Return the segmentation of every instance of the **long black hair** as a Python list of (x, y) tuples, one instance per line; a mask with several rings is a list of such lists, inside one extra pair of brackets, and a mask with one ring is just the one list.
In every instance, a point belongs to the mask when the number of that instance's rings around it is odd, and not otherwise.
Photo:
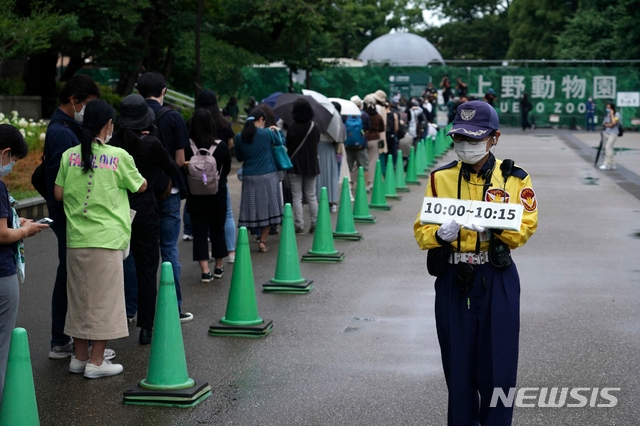
[(254, 108), (248, 115), (243, 129), (241, 132), (241, 137), (244, 142), (249, 144), (253, 142), (253, 137), (257, 130), (256, 131), (255, 121), (263, 117), (266, 121), (266, 115), (264, 111), (259, 108)]
[(197, 147), (206, 149), (210, 148), (218, 137), (217, 136), (217, 123), (210, 109), (206, 107), (196, 109), (191, 119), (189, 131), (189, 136), (194, 142)]
[(115, 120), (116, 116), (115, 111), (111, 105), (105, 101), (97, 99), (90, 102), (86, 105), (83, 123), (83, 130), (81, 144), (81, 153), (83, 169), (83, 173), (87, 173), (93, 169), (92, 164), (92, 143), (105, 125), (111, 120)]
[(217, 97), (214, 91), (207, 89), (203, 89), (196, 99), (196, 108), (208, 108), (215, 122), (216, 129), (221, 130), (230, 127), (229, 121), (224, 117), (220, 109), (218, 102)]

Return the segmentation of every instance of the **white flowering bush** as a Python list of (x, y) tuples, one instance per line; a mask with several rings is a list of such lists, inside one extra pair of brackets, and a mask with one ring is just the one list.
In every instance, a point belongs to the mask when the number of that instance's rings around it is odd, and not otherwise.
[(0, 124), (10, 124), (16, 127), (24, 137), (29, 149), (27, 157), (18, 161), (10, 174), (2, 178), (9, 190), (12, 196), (18, 200), (38, 196), (30, 181), (31, 175), (36, 166), (40, 164), (42, 155), (47, 124), (44, 120), (36, 120), (20, 117), (18, 111), (11, 111), (9, 114), (0, 112)]
[(47, 124), (48, 123), (41, 119), (37, 121), (20, 117), (18, 111), (12, 110), (8, 116), (0, 112), (0, 124), (9, 124), (13, 125), (18, 129), (25, 139), (30, 151), (42, 151)]

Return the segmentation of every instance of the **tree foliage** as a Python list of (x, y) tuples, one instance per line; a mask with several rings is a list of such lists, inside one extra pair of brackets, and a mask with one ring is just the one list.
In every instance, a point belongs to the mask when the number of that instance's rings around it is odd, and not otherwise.
[(50, 4), (35, 1), (29, 8), (22, 4), (22, 10), (17, 9), (16, 0), (0, 0), (0, 66), (6, 59), (17, 59), (30, 54), (36, 54), (46, 50), (51, 47), (52, 41), (63, 33), (67, 33), (69, 38), (79, 36), (77, 31), (78, 25), (75, 15), (62, 14), (55, 12)]
[[(224, 94), (235, 94), (242, 85), (241, 68), (253, 64), (282, 62), (293, 71), (304, 70), (311, 72), (330, 66), (319, 58), (344, 57), (355, 58), (373, 39), (393, 31), (409, 31), (423, 35), (438, 48), (445, 59), (637, 59), (640, 55), (640, 11), (635, 0), (620, 0), (603, 4), (595, 0), (205, 0), (201, 18), (201, 84)], [(28, 80), (38, 82), (25, 90), (32, 94), (51, 95), (57, 57), (61, 54), (71, 58), (63, 80), (90, 61), (94, 66), (107, 67), (120, 73), (116, 91), (122, 95), (130, 93), (139, 71), (161, 71), (173, 86), (189, 93), (193, 91), (196, 68), (195, 30), (199, 0), (0, 0), (0, 59), (29, 56)], [(444, 23), (432, 28), (424, 22), (423, 11), (435, 12)]]

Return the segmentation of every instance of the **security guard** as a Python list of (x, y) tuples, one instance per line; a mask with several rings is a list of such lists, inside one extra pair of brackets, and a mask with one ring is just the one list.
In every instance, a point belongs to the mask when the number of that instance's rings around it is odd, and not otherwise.
[(420, 248), (428, 251), (427, 261), (429, 272), (437, 277), (435, 284), (435, 309), (436, 325), (446, 382), (449, 390), (448, 405), (448, 424), (454, 426), (487, 425), (510, 425), (514, 408), (504, 406), (499, 398), (496, 404), (491, 404), (494, 389), (499, 388), (507, 395), (516, 384), (518, 356), (520, 283), (517, 270), (509, 251), (525, 244), (537, 228), (537, 201), (528, 173), (510, 160), (497, 160), (490, 150), (500, 139), (498, 115), (492, 106), (482, 101), (469, 101), (459, 106), (449, 134), (453, 138), (455, 151), (459, 159), (431, 173), (425, 196), (504, 203), (520, 203), (523, 207), (523, 216), (519, 231), (488, 229), (473, 223), (463, 228), (452, 218), (442, 224), (421, 224), (419, 214), (414, 224), (414, 235)]

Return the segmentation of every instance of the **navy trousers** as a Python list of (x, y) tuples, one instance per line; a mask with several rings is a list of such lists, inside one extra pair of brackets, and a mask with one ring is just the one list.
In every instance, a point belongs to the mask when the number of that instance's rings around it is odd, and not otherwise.
[(499, 399), (497, 407), (489, 407), (495, 387), (501, 388), (506, 396), (510, 389), (516, 386), (519, 332), (520, 282), (515, 263), (501, 271), (487, 263), (477, 266), (473, 288), (463, 294), (454, 283), (457, 264), (448, 264), (446, 273), (435, 281), (435, 309), (436, 325), (446, 382), (448, 387), (448, 426), (496, 426), (511, 425), (513, 407), (505, 407)]

